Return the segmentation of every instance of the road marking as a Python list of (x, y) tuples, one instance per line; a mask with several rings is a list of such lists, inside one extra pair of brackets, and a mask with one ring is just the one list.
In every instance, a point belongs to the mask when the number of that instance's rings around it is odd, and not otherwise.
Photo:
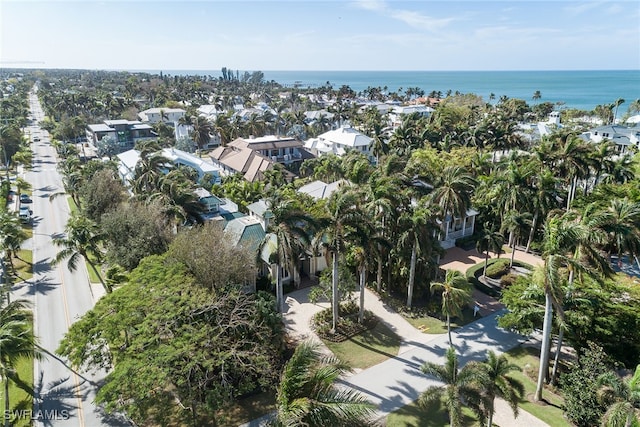
[[(85, 427), (82, 403), (80, 395), (80, 384), (79, 379), (75, 372), (71, 369), (71, 373), (75, 386), (75, 396), (77, 401), (78, 413), (78, 420), (81, 427)], [(71, 325), (69, 310), (62, 267), (59, 265), (58, 271), (60, 279), (62, 293), (64, 312), (67, 328), (67, 332)], [(49, 201), (50, 218), (54, 218), (53, 201)]]

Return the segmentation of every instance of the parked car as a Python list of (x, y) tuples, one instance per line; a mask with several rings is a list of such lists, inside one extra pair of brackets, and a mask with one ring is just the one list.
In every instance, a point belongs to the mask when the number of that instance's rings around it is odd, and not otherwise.
[(20, 197), (20, 202), (23, 203), (32, 203), (32, 199), (30, 198), (28, 194), (21, 194)]
[(33, 211), (27, 207), (21, 207), (19, 213), (19, 217), (22, 223), (30, 223), (32, 219), (32, 217)]

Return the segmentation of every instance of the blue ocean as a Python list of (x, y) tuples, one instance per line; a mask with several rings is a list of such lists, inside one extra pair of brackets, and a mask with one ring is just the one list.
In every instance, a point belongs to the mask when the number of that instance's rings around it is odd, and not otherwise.
[[(480, 95), (488, 102), (491, 94), (495, 95), (496, 102), (501, 96), (522, 99), (531, 104), (533, 95), (536, 91), (540, 92), (541, 98), (534, 102), (548, 102), (557, 103), (563, 108), (572, 108), (590, 111), (600, 104), (610, 104), (620, 98), (626, 100), (619, 108), (619, 114), (626, 112), (629, 104), (640, 97), (640, 70), (598, 70), (594, 71), (263, 71), (266, 81), (275, 81), (286, 86), (313, 87), (323, 86), (329, 83), (335, 90), (345, 84), (358, 93), (368, 87), (387, 87), (388, 91), (397, 91), (401, 88), (418, 87), (428, 94), (433, 91), (441, 91), (445, 96), (448, 91)], [(177, 75), (208, 75), (216, 77), (221, 76), (221, 71), (162, 70), (164, 74)], [(148, 71), (156, 73), (160, 71)]]

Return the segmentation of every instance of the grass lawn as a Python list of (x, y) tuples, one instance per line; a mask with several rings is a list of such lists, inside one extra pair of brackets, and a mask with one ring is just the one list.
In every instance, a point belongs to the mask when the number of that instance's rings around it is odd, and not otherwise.
[[(16, 409), (29, 410), (33, 410), (33, 399), (31, 395), (18, 387), (13, 383), (9, 383), (9, 403), (12, 410)], [(33, 388), (34, 381), (33, 374), (33, 358), (19, 360), (17, 367), (17, 372), (19, 377), (29, 388)], [(30, 419), (22, 419), (11, 423), (12, 426), (17, 427), (26, 427), (31, 425)], [(4, 396), (4, 382), (0, 381), (0, 407), (3, 412), (5, 407)]]
[[(413, 316), (403, 313), (404, 318), (413, 326), (424, 333), (431, 334), (442, 334), (447, 332), (446, 321), (429, 316)], [(475, 320), (473, 316), (473, 309), (468, 307), (463, 310), (462, 314), (463, 314), (462, 318), (451, 318), (451, 326), (452, 330), (458, 327), (463, 326)]]
[[(89, 263), (85, 260), (86, 267), (88, 272), (90, 282), (93, 283), (101, 283), (100, 279), (94, 270)], [(98, 270), (100, 269), (100, 265), (94, 264)]]
[(13, 257), (12, 261), (16, 271), (17, 277), (14, 277), (14, 282), (29, 280), (33, 277), (32, 252), (31, 250), (23, 250), (18, 251), (18, 257)]
[(345, 341), (338, 343), (323, 340), (326, 345), (338, 358), (353, 368), (365, 369), (385, 361), (389, 358), (397, 356), (399, 350), (400, 338), (380, 321), (374, 328), (352, 337)]
[[(518, 347), (506, 353), (510, 362), (520, 366), (523, 372), (511, 372), (511, 376), (521, 381), (525, 387), (525, 400), (520, 403), (519, 407), (553, 427), (571, 427), (570, 423), (565, 419), (561, 407), (563, 403), (562, 397), (555, 394), (547, 388), (542, 394), (546, 402), (538, 403), (532, 401), (536, 386), (536, 382), (526, 373), (531, 372), (536, 375), (538, 370), (538, 350), (528, 347)], [(441, 403), (435, 403), (425, 410), (415, 402), (388, 415), (386, 426), (444, 427), (449, 425), (446, 410)], [(471, 411), (465, 408), (465, 426), (475, 426), (479, 425)]]
[(563, 398), (548, 389), (543, 390), (543, 398), (546, 402), (534, 402), (533, 399), (536, 387), (536, 381), (526, 373), (531, 373), (534, 378), (537, 377), (539, 366), (539, 350), (528, 347), (517, 347), (506, 353), (510, 362), (520, 366), (523, 372), (513, 372), (511, 375), (522, 382), (525, 387), (525, 401), (520, 404), (520, 407), (553, 427), (571, 427), (571, 424), (564, 418), (564, 414), (561, 408), (563, 404)]
[[(423, 408), (416, 402), (407, 405), (392, 413), (386, 418), (386, 427), (444, 427), (449, 425), (448, 415), (445, 407), (442, 401), (435, 401)], [(480, 425), (475, 418), (472, 412), (467, 408), (463, 408), (463, 426), (468, 427)]]
[(263, 416), (275, 411), (275, 391), (269, 391), (260, 393), (247, 397), (236, 402), (234, 404), (220, 412), (218, 418), (218, 425), (225, 427), (234, 427)]

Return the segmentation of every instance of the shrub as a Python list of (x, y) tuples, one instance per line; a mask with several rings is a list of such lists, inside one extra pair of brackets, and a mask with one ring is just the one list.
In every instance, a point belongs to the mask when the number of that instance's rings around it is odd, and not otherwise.
[(493, 278), (500, 278), (508, 273), (510, 269), (509, 264), (509, 260), (505, 259), (501, 259), (488, 266), (486, 273), (487, 276)]
[(509, 273), (503, 276), (502, 276), (500, 280), (500, 284), (502, 288), (506, 288), (512, 285), (518, 277), (518, 275), (514, 273)]
[(353, 302), (348, 302), (340, 305), (340, 318), (337, 326), (336, 331), (332, 331), (332, 308), (327, 308), (317, 313), (312, 319), (312, 329), (323, 339), (334, 342), (341, 342), (372, 328), (377, 324), (377, 319), (372, 312), (365, 309), (363, 323), (358, 323), (359, 306)]
[(465, 250), (470, 250), (475, 248), (477, 240), (480, 238), (480, 233), (475, 233), (472, 235), (468, 236), (457, 239), (455, 243), (455, 246), (459, 247)]

